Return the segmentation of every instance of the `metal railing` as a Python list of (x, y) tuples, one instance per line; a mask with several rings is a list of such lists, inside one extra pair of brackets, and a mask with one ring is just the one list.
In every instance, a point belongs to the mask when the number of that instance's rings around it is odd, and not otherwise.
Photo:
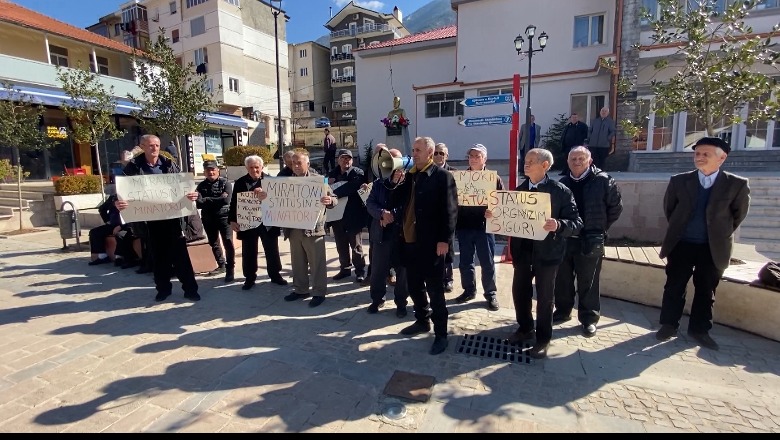
[(379, 32), (379, 33), (392, 32), (400, 37), (400, 33), (398, 32), (398, 28), (385, 24), (367, 24), (363, 26), (331, 32), (330, 37), (333, 38), (337, 38), (349, 36), (353, 36), (361, 34)]
[(354, 75), (350, 76), (343, 76), (335, 78), (331, 78), (333, 79), (331, 80), (332, 84), (347, 83), (352, 83), (356, 80)]
[(355, 105), (354, 101), (333, 101), (332, 106), (333, 109), (350, 109), (355, 107)]
[(355, 56), (351, 53), (340, 53), (331, 56), (331, 61), (349, 60), (353, 60)]

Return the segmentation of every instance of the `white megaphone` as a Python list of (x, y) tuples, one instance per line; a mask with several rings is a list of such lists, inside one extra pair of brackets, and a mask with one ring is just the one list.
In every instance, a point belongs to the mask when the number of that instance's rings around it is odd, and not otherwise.
[(392, 174), (395, 170), (401, 169), (405, 172), (413, 166), (413, 160), (410, 156), (404, 157), (393, 157), (387, 148), (382, 148), (373, 155), (371, 163), (371, 167), (374, 175), (382, 180), (390, 178)]

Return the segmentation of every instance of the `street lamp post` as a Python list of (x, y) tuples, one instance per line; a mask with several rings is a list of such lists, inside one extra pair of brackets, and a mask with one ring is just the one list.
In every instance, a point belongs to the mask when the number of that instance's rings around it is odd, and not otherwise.
[(283, 140), (282, 123), (281, 100), (280, 68), (279, 63), (279, 49), (278, 26), (278, 17), (281, 12), (281, 8), (282, 0), (269, 0), (273, 3), (278, 3), (277, 8), (273, 8), (274, 24), (275, 50), (276, 74), (277, 109), (277, 121), (276, 128), (278, 136), (277, 146), (279, 153), (279, 159), (280, 167), (282, 167), (284, 163), (283, 154), (284, 154), (283, 147), (284, 147)]
[[(527, 26), (524, 32), (528, 40), (528, 49), (523, 50), (525, 39), (520, 33), (514, 40), (514, 44), (518, 55), (523, 54), (527, 54), (528, 58), (528, 69), (526, 99), (527, 104), (526, 111), (526, 117), (525, 128), (523, 134), (523, 138), (528, 145), (528, 149), (534, 148), (530, 143), (531, 113), (531, 86), (532, 64), (532, 58), (534, 53), (543, 51), (547, 44), (548, 35), (543, 31), (537, 38), (539, 46), (538, 50), (533, 48), (533, 41), (535, 37), (536, 26), (532, 24)], [(523, 172), (523, 169), (526, 151), (521, 150), (520, 159), (520, 172)], [(522, 145), (519, 146), (522, 150)]]

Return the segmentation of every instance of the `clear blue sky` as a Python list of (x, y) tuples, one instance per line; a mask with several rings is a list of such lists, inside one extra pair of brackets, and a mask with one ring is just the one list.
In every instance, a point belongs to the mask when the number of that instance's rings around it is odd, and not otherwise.
[[(315, 40), (328, 32), (323, 25), (330, 19), (330, 7), (335, 16), (350, 0), (282, 0), (282, 8), (290, 18), (287, 24), (287, 42), (292, 43), (298, 43)], [(119, 10), (119, 6), (129, 0), (10, 0), (16, 3), (28, 8), (73, 25), (83, 28), (97, 22), (100, 17)], [(405, 17), (429, 2), (429, 0), (404, 0), (364, 1), (356, 0), (355, 4), (374, 10), (387, 13), (392, 12), (394, 6), (398, 6)], [(241, 0), (243, 2), (258, 0)]]

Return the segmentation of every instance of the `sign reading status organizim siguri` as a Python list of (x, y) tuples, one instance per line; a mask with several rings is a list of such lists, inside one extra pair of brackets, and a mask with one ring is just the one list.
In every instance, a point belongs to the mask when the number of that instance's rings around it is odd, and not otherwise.
[(128, 207), (122, 211), (121, 215), (125, 222), (164, 220), (189, 216), (195, 212), (195, 202), (188, 199), (185, 194), (194, 191), (196, 186), (192, 175), (188, 173), (176, 173), (174, 174), (157, 174), (130, 176), (116, 176), (116, 192), (119, 199), (128, 201)]
[(490, 233), (536, 240), (544, 240), (549, 232), (542, 229), (547, 219), (551, 218), (551, 202), (549, 194), (541, 192), (513, 191), (493, 191), (488, 194), (488, 210), (492, 212), (492, 217), (486, 220), (486, 232)]

